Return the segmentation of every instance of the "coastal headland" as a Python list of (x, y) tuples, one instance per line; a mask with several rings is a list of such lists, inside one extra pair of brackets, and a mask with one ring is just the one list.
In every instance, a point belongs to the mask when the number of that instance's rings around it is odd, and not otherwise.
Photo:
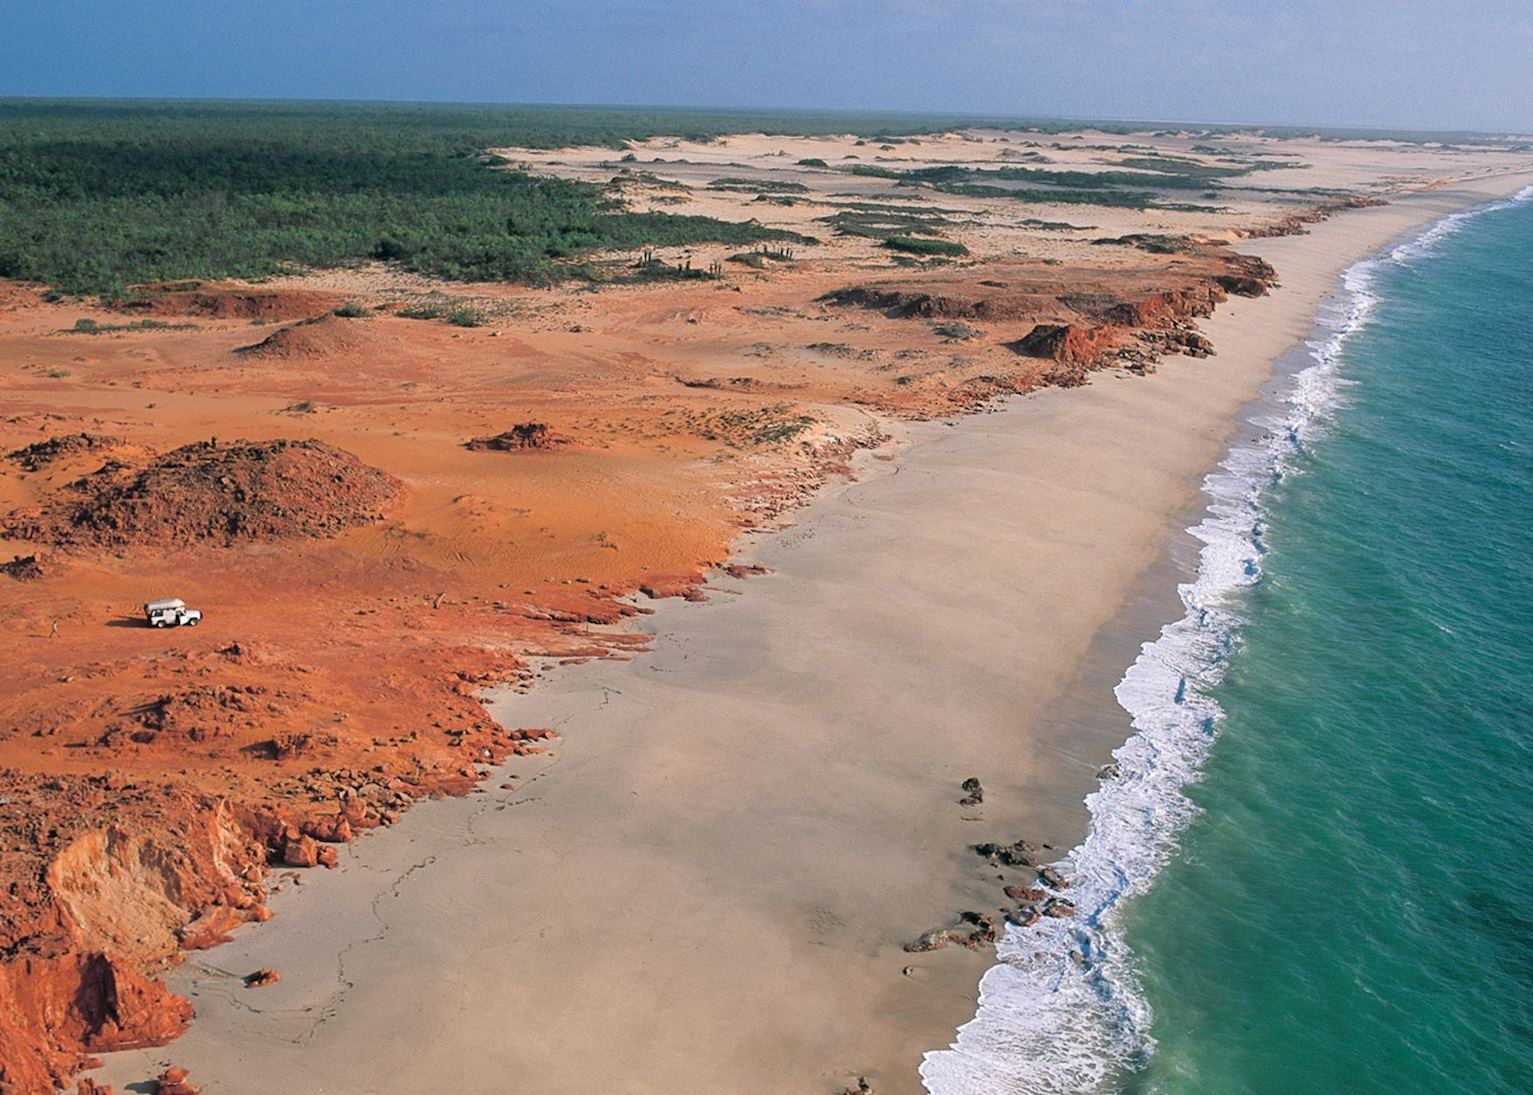
[[(1024, 863), (992, 865), (972, 844), (1069, 848), (1085, 824), (1080, 800), (1127, 726), (1110, 708), (1110, 682), (1083, 677), (1105, 635), (1129, 644), (1154, 633), (1145, 589), (1236, 423), (1344, 267), (1431, 219), (1525, 186), (1533, 158), (1506, 148), (1219, 133), (1056, 133), (969, 129), (907, 136), (648, 138), (612, 148), (486, 149), (484, 168), (600, 184), (616, 203), (771, 228), (764, 241), (596, 251), (597, 276), (543, 286), (433, 279), (380, 261), (255, 279), (159, 283), (119, 296), (69, 296), (23, 281), (0, 287), (0, 589), (12, 625), (0, 639), (0, 987), (0, 1089), (49, 1092), (105, 1051), (118, 1085), (185, 1063), (204, 1091), (416, 1089), (430, 1081), (477, 1089), (748, 1090), (916, 1090), (920, 1054), (950, 1041), (992, 956), (984, 938), (1038, 881)], [(207, 614), (196, 631), (138, 627), (141, 602), (179, 595)], [(1084, 692), (1107, 697), (1091, 719), (1059, 718)]]

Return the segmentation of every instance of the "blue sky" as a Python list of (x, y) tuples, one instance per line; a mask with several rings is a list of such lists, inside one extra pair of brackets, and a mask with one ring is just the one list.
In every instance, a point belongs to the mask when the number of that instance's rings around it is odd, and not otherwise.
[(0, 95), (333, 98), (879, 109), (1048, 116), (1533, 130), (1533, 0), (727, 0), (242, 0), (0, 0)]

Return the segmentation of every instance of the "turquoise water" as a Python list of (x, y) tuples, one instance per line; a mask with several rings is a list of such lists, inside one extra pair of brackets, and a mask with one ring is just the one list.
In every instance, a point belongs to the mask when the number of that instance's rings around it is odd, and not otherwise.
[(1179, 589), (1186, 613), (1145, 646), (1115, 690), (1135, 729), (1088, 802), (1091, 831), (1062, 864), (1077, 915), (1006, 932), (980, 988), (980, 1006), (951, 1048), (926, 1054), (920, 1073), (933, 1095), (1004, 1095), (1106, 1091), (1145, 1095), (1299, 1095), (1533, 1092), (1533, 467), (1533, 187), (1518, 198), (1455, 216), (1349, 272), (1321, 317), (1314, 342), (1204, 486), (1209, 508), (1191, 535), (1202, 544), (1195, 576)]
[(1337, 405), (1306, 437), (1262, 496), (1260, 579), (1238, 597), (1238, 641), (1211, 696), (1224, 711), (1218, 742), (1188, 795), (1200, 812), (1146, 895), (1126, 907), (1121, 928), (1150, 1011), (1154, 1053), (1124, 1089), (1156, 1093), (1533, 1092), (1533, 429), (1533, 201), (1458, 221), (1451, 232), (1359, 271), (1368, 317), (1336, 346)]

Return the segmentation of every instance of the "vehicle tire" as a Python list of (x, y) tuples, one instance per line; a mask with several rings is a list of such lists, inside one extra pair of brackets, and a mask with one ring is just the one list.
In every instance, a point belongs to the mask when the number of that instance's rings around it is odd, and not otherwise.
[(194, 618), (187, 621), (187, 625), (193, 627), (197, 626), (200, 621)]

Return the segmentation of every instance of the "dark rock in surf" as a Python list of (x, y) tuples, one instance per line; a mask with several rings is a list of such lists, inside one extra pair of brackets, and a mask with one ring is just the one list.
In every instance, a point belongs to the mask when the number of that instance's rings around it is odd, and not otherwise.
[(993, 920), (987, 915), (970, 911), (960, 912), (954, 925), (925, 932), (913, 942), (905, 944), (903, 949), (909, 953), (921, 953), (936, 950), (954, 943), (972, 950), (995, 942), (1000, 935)]
[(1053, 889), (1065, 889), (1070, 885), (1059, 872), (1053, 868), (1048, 866), (1038, 867), (1038, 878), (1046, 885)]

